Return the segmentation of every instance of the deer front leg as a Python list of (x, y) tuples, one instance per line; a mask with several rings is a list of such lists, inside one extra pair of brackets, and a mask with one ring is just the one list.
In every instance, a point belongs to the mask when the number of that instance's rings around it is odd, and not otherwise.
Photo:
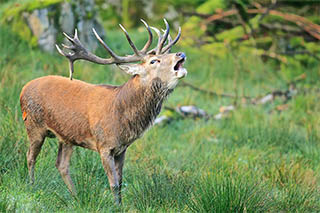
[(124, 162), (126, 150), (124, 151), (120, 154), (121, 155), (115, 156), (115, 165), (118, 178), (119, 182), (119, 201), (121, 204), (121, 196), (122, 180), (122, 174)]
[(100, 155), (104, 169), (108, 177), (109, 184), (112, 192), (113, 192), (116, 204), (120, 205), (121, 203), (121, 197), (120, 190), (119, 177), (117, 173), (115, 161), (115, 157), (112, 155), (110, 150), (101, 150), (100, 153)]

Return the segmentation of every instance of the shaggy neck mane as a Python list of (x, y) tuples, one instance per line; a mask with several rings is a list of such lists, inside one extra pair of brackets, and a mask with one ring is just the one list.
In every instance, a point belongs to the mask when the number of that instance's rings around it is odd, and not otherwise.
[(118, 116), (121, 118), (121, 122), (125, 136), (131, 138), (128, 140), (133, 140), (139, 137), (152, 123), (161, 110), (162, 104), (163, 102), (172, 91), (172, 89), (168, 89), (167, 85), (158, 78), (153, 79), (149, 85), (145, 86), (141, 86), (141, 84), (136, 84), (139, 80), (140, 76), (135, 76), (125, 84), (122, 86), (117, 95), (116, 107), (118, 112)]

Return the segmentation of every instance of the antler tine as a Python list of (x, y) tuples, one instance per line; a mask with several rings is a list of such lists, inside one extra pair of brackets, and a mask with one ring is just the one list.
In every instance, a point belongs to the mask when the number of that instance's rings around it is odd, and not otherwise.
[[(73, 54), (69, 53), (64, 53), (57, 44), (55, 45), (59, 53), (63, 56), (67, 57), (67, 58), (69, 62), (69, 77), (71, 81), (73, 79), (72, 75), (73, 76), (74, 69), (73, 62), (76, 60), (72, 59)], [(66, 48), (72, 49), (73, 47), (71, 46), (67, 46), (63, 44), (61, 45), (64, 46)]]
[(124, 32), (127, 39), (135, 54), (135, 55), (140, 56), (140, 53), (139, 52), (132, 41), (128, 33), (124, 27), (120, 24), (119, 25), (120, 27), (123, 31)]
[(64, 32), (63, 31), (63, 35), (72, 43), (74, 42), (74, 39), (69, 36), (69, 35)]
[(166, 46), (165, 47), (162, 52), (162, 53), (166, 53), (166, 52), (171, 50), (172, 46), (176, 44), (179, 39), (181, 35), (181, 27), (179, 27), (178, 33), (175, 39)]
[[(168, 35), (167, 44), (170, 44), (172, 42), (172, 38), (171, 38), (170, 34)], [(168, 51), (164, 51), (161, 53), (170, 53), (170, 49), (166, 50)], [(166, 31), (162, 29), (162, 32), (164, 32)]]
[(144, 55), (145, 54), (152, 43), (153, 37), (153, 35), (149, 26), (143, 19), (140, 19), (141, 21), (145, 26), (148, 32), (149, 36), (149, 38), (147, 42), (141, 51)]
[(160, 31), (160, 30), (155, 27), (151, 27), (151, 29), (153, 29), (156, 33), (158, 36), (158, 43), (156, 47), (157, 49), (162, 39), (162, 35)]
[(162, 40), (162, 36), (160, 30), (154, 27), (150, 27), (151, 29), (155, 31), (158, 36), (158, 42), (156, 47), (151, 50), (147, 52), (147, 54), (154, 53), (156, 53), (160, 44), (161, 40)]
[[(172, 40), (171, 36), (170, 35), (169, 33), (168, 36), (167, 43), (169, 44)], [(165, 33), (165, 31), (166, 30), (162, 29), (162, 32)]]
[[(73, 78), (74, 67), (73, 64), (76, 59), (73, 58), (74, 54), (75, 53), (64, 53), (57, 44), (55, 45), (59, 53), (67, 58), (69, 62), (69, 77), (71, 81)], [(71, 50), (75, 50), (75, 48), (74, 43), (80, 41), (78, 40), (77, 29), (75, 29), (75, 33), (74, 38), (72, 38), (64, 32), (63, 31), (64, 36), (73, 44), (70, 46), (68, 46), (64, 44), (62, 44), (63, 47)]]
[(61, 43), (62, 47), (69, 49), (73, 49), (73, 46), (69, 46), (62, 43), (62, 45)]
[(78, 39), (78, 33), (76, 28), (75, 30), (74, 39)]
[(159, 44), (158, 45), (157, 49), (156, 54), (160, 54), (163, 46), (166, 41), (168, 37), (170, 28), (168, 23), (166, 19), (163, 19), (165, 23), (166, 27), (166, 30)]
[(69, 77), (71, 81), (73, 78), (74, 69), (74, 65), (73, 62), (75, 61), (70, 61), (69, 59)]
[(58, 51), (62, 56), (67, 56), (65, 54), (60, 48), (57, 44), (55, 44), (56, 48)]
[(93, 27), (92, 30), (95, 36), (102, 45), (108, 52), (113, 58), (118, 59), (119, 59), (119, 56), (114, 53), (111, 49), (101, 38), (97, 33), (95, 29)]

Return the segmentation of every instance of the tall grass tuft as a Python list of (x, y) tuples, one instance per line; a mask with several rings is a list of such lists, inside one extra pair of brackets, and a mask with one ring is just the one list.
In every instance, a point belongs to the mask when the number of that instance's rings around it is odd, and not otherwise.
[(267, 189), (263, 184), (259, 184), (244, 178), (229, 176), (217, 175), (215, 176), (210, 176), (202, 177), (197, 183), (191, 196), (192, 196), (188, 201), (187, 205), (190, 211), (197, 212), (264, 212), (273, 209), (274, 205), (271, 197)]
[(6, 213), (12, 212), (16, 212), (17, 210), (17, 204), (18, 203), (14, 202), (13, 203), (9, 201), (10, 198), (4, 190), (0, 188), (0, 212), (8, 212)]
[(295, 184), (291, 184), (291, 185), (284, 188), (284, 190), (280, 191), (275, 195), (276, 197), (275, 201), (277, 204), (277, 211), (282, 212), (320, 212), (320, 202), (319, 191), (317, 191), (315, 187), (309, 188), (311, 187), (304, 188), (300, 186)]
[(149, 211), (170, 211), (168, 210), (182, 211), (188, 199), (188, 194), (190, 194), (191, 190), (192, 183), (188, 179), (182, 175), (172, 175), (165, 173), (155, 172), (150, 175), (138, 175), (127, 193), (128, 198), (137, 210), (142, 211), (148, 210)]

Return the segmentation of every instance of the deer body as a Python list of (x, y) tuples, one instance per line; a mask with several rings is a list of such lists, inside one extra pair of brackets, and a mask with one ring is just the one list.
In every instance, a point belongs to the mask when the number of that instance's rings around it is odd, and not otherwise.
[(67, 78), (56, 76), (47, 76), (30, 81), (23, 89), (21, 95), (21, 103), (22, 111), (25, 115), (26, 122), (36, 122), (37, 125), (42, 127), (39, 134), (44, 135), (49, 135), (54, 134), (61, 140), (71, 144), (84, 147), (99, 152), (101, 146), (108, 141), (108, 146), (116, 154), (118, 154), (140, 136), (151, 124), (160, 111), (163, 100), (168, 95), (170, 90), (163, 86), (160, 79), (153, 80), (152, 84), (147, 87), (139, 86), (139, 76), (135, 76), (122, 86), (94, 85), (76, 80), (71, 81)]
[[(69, 167), (73, 146), (80, 146), (98, 152), (109, 181), (110, 187), (114, 194), (116, 203), (121, 203), (122, 170), (127, 147), (143, 134), (146, 129), (151, 126), (153, 121), (160, 112), (163, 101), (172, 92), (179, 80), (188, 73), (182, 66), (186, 58), (184, 53), (169, 53), (171, 46), (175, 44), (180, 36), (180, 30), (175, 40), (171, 41), (170, 35), (168, 38), (169, 27), (166, 21), (167, 29), (162, 36), (159, 30), (155, 29), (159, 37), (158, 46), (154, 49), (147, 52), (152, 40), (152, 34), (148, 25), (143, 21), (149, 31), (149, 40), (141, 51), (137, 50), (126, 31), (123, 29), (129, 42), (135, 53), (133, 56), (119, 57), (107, 46), (97, 34), (95, 35), (113, 58), (103, 59), (87, 51), (82, 45), (75, 34), (74, 38), (67, 37), (73, 45), (64, 47), (74, 52), (72, 53), (65, 53), (57, 46), (59, 52), (70, 60), (70, 79), (57, 76), (46, 76), (31, 81), (25, 85), (21, 92), (20, 99), (22, 114), (30, 143), (27, 155), (27, 162), (31, 182), (34, 182), (34, 165), (46, 137), (57, 137), (59, 141), (58, 155), (56, 165), (63, 179), (71, 193), (76, 195), (76, 191), (69, 173)], [(121, 86), (95, 85), (72, 79), (73, 67), (73, 61), (81, 59), (101, 64), (109, 64), (116, 63), (124, 71), (133, 77)], [(130, 62), (136, 62), (137, 60), (143, 62), (139, 64), (126, 64)], [(167, 37), (169, 41), (167, 46), (162, 49)]]

